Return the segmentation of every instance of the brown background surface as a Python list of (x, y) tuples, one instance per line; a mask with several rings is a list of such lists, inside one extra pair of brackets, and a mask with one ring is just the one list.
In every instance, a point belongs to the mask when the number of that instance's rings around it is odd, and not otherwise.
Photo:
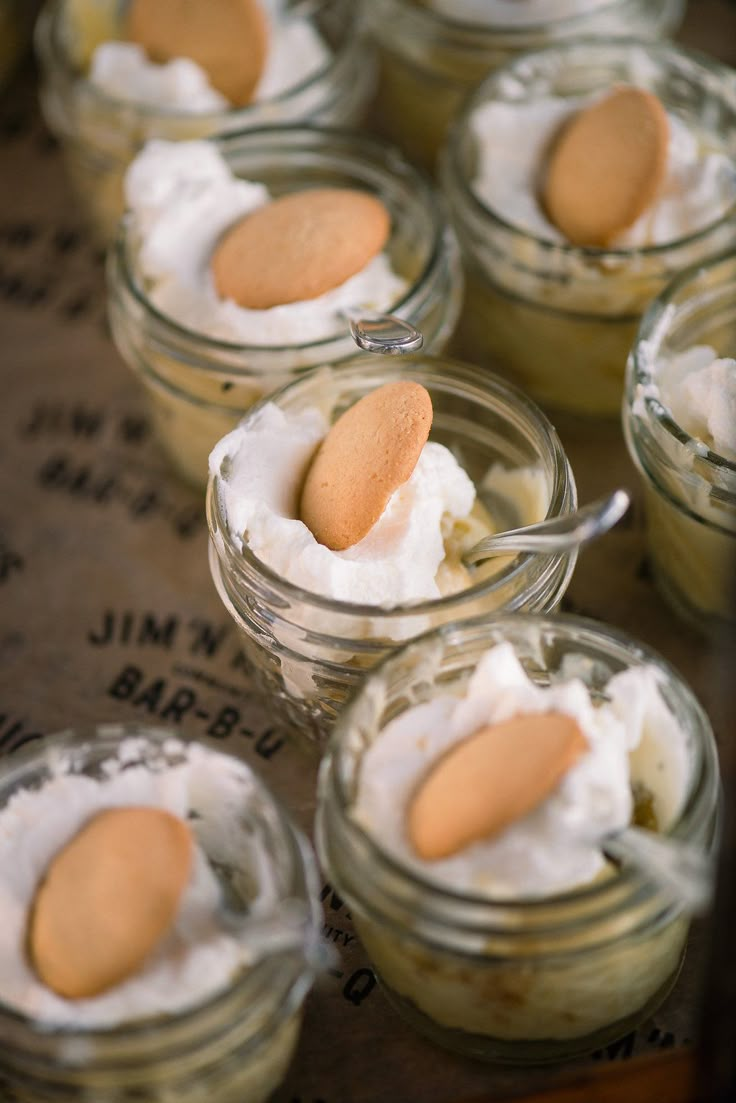
[[(111, 345), (105, 323), (103, 260), (87, 236), (63, 177), (59, 154), (38, 117), (30, 65), (0, 97), (0, 752), (8, 752), (39, 735), (102, 720), (171, 722), (188, 736), (218, 738), (257, 767), (307, 831), (311, 825), (316, 764), (272, 726), (267, 706), (252, 694), (233, 626), (215, 594), (206, 563), (206, 529), (201, 497), (171, 476), (151, 437), (139, 388)], [(302, 1040), (286, 1084), (275, 1096), (276, 1103), (448, 1103), (492, 1089), (494, 1099), (554, 1080), (558, 1071), (492, 1068), (446, 1054), (412, 1033), (389, 1007), (374, 981), (343, 905), (326, 890), (324, 936), (341, 950), (336, 974), (323, 977), (309, 998)], [(689, 679), (722, 739), (724, 722), (712, 681), (712, 655), (706, 642), (674, 618), (653, 588), (646, 561), (639, 496), (625, 524), (581, 556), (564, 608), (610, 622), (658, 649)], [(618, 1044), (590, 1058), (596, 1062), (622, 1060), (635, 1053), (684, 1044), (692, 1034), (703, 952), (696, 930), (679, 984), (656, 1016)], [(638, 493), (636, 478), (615, 426), (561, 430), (583, 502), (619, 483)], [(691, 0), (681, 40), (736, 64), (736, 5), (723, 0)]]

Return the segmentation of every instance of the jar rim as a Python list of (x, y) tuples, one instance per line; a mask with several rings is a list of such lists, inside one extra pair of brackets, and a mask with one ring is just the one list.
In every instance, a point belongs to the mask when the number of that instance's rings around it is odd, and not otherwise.
[[(376, 621), (388, 621), (399, 616), (420, 616), (458, 607), (487, 594), (525, 571), (530, 563), (548, 561), (552, 571), (566, 556), (561, 554), (519, 553), (508, 567), (475, 585), (444, 596), (413, 603), (401, 603), (390, 607), (342, 601), (300, 587), (277, 573), (252, 552), (246, 543), (238, 547), (221, 508), (219, 476), (211, 474), (208, 480), (206, 510), (211, 541), (221, 559), (218, 536), (222, 538), (229, 564), (242, 562), (287, 597), (313, 608), (370, 618)], [(509, 408), (520, 409), (550, 448), (553, 472), (546, 518), (554, 515), (571, 489), (570, 510), (575, 508), (577, 496), (573, 473), (556, 430), (539, 407), (515, 385), (488, 372), (484, 373), (481, 388), (473, 366), (449, 358), (428, 355), (403, 359), (401, 368), (394, 365), (385, 368), (385, 374), (406, 377), (416, 373), (425, 381), (441, 387), (444, 380), (450, 379), (462, 382), (472, 391), (492, 394)], [(261, 399), (248, 410), (239, 424), (252, 420), (266, 404), (276, 402), (324, 373), (326, 368), (314, 368)], [(361, 359), (332, 366), (328, 370), (345, 378), (365, 376), (365, 362)], [(567, 582), (575, 566), (576, 554), (568, 555)]]
[[(466, 34), (477, 41), (468, 44), (480, 49), (486, 48), (498, 38), (522, 40), (545, 32), (552, 25), (556, 30), (561, 29), (568, 34), (577, 33), (578, 27), (584, 27), (590, 21), (591, 11), (583, 10), (559, 17), (522, 24), (489, 23), (458, 19), (425, 5), (416, 4), (415, 0), (397, 0), (406, 9), (405, 13), (415, 20), (418, 27), (444, 27), (446, 31)], [(603, 0), (593, 11), (596, 17), (609, 14), (617, 9), (630, 5), (631, 0)]]
[[(556, 632), (568, 639), (613, 646), (619, 656), (631, 665), (653, 664), (671, 686), (676, 687), (692, 718), (692, 730), (698, 734), (691, 748), (694, 759), (687, 792), (677, 816), (663, 835), (678, 839), (686, 838), (706, 799), (710, 802), (710, 811), (716, 811), (719, 798), (719, 769), (715, 739), (708, 717), (688, 684), (669, 661), (648, 645), (631, 637), (627, 632), (591, 618), (570, 614), (501, 613), (442, 624), (399, 646), (379, 661), (368, 673), (339, 716), (320, 767), (317, 799), (320, 811), (334, 796), (342, 828), (350, 832), (372, 861), (396, 879), (417, 888), (440, 906), (466, 905), (474, 914), (473, 926), (480, 922), (493, 928), (497, 921), (520, 911), (533, 916), (579, 904), (604, 911), (629, 909), (632, 904), (657, 897), (661, 891), (633, 866), (618, 869), (615, 876), (540, 897), (500, 898), (450, 886), (408, 867), (349, 814), (352, 802), (341, 767), (342, 743), (361, 701), (373, 691), (373, 685), (407, 656), (442, 642), (448, 651), (451, 646), (469, 642), (477, 643), (479, 652), (511, 636), (515, 628), (533, 633)], [(321, 827), (316, 836), (322, 862), (326, 848)]]
[[(129, 738), (146, 740), (150, 745), (164, 749), (167, 743), (204, 747), (207, 751), (242, 763), (249, 770), (260, 799), (266, 799), (277, 816), (279, 831), (288, 848), (291, 880), (303, 880), (302, 897), (310, 915), (310, 923), (316, 927), (318, 919), (316, 870), (311, 852), (303, 834), (295, 825), (283, 805), (270, 791), (261, 777), (243, 760), (205, 739), (190, 738), (174, 729), (151, 723), (111, 721), (76, 725), (45, 736), (28, 748), (24, 747), (3, 762), (0, 772), (0, 787), (15, 786), (29, 770), (65, 750), (83, 751), (93, 746), (112, 753), (122, 740)], [(0, 999), (0, 1017), (25, 1028), (61, 1036), (76, 1036), (101, 1042), (111, 1039), (118, 1041), (148, 1036), (153, 1028), (162, 1038), (206, 1014), (226, 1007), (230, 1001), (252, 995), (256, 997), (286, 965), (286, 958), (278, 955), (267, 955), (235, 974), (228, 984), (201, 1000), (161, 1016), (156, 1013), (109, 1025), (88, 1025), (36, 1019)], [(309, 967), (293, 958), (291, 991), (309, 971)]]
[[(392, 180), (400, 179), (411, 190), (414, 200), (421, 203), (432, 223), (433, 239), (425, 263), (413, 282), (390, 309), (411, 316), (423, 300), (427, 287), (441, 263), (449, 228), (439, 196), (425, 171), (410, 162), (396, 146), (373, 135), (364, 135), (356, 129), (307, 123), (268, 125), (234, 131), (204, 139), (219, 150), (228, 164), (230, 148), (237, 145), (245, 152), (258, 152), (259, 143), (277, 138), (285, 145), (276, 155), (276, 164), (287, 163), (294, 149), (288, 142), (303, 137), (306, 144), (314, 143), (316, 152), (328, 158), (337, 148), (352, 150), (363, 158), (370, 154), (372, 166), (391, 175)], [(208, 352), (232, 356), (242, 354), (272, 355), (311, 352), (315, 362), (325, 359), (347, 358), (356, 348), (346, 326), (345, 332), (303, 343), (260, 345), (216, 338), (189, 328), (158, 308), (135, 276), (129, 258), (133, 228), (131, 213), (127, 211), (120, 220), (116, 237), (109, 255), (111, 279), (120, 278), (126, 291), (164, 333), (196, 346), (206, 356)], [(198, 363), (198, 369), (207, 372), (222, 372), (223, 364)], [(227, 364), (228, 370), (238, 372), (238, 365)], [(340, 357), (340, 346), (344, 346), (344, 355)], [(245, 374), (249, 374), (249, 368), (240, 368)]]
[[(103, 108), (118, 112), (133, 112), (150, 121), (154, 119), (205, 122), (209, 121), (239, 119), (246, 120), (300, 95), (319, 82), (333, 69), (340, 56), (340, 50), (332, 52), (329, 60), (310, 75), (277, 95), (241, 106), (231, 105), (222, 109), (192, 112), (179, 108), (151, 104), (144, 101), (122, 99), (106, 92), (77, 70), (63, 44), (60, 22), (63, 16), (64, 0), (48, 0), (39, 15), (36, 25), (35, 36), (36, 50), (41, 57), (60, 65), (68, 78), (80, 83), (87, 97), (98, 102)], [(310, 0), (310, 7), (325, 6), (332, 0)]]
[[(676, 299), (683, 293), (693, 289), (702, 280), (707, 281), (709, 276), (722, 265), (733, 267), (724, 283), (732, 283), (736, 294), (736, 249), (732, 248), (691, 265), (677, 274), (650, 304), (643, 314), (628, 363), (626, 394), (632, 416), (636, 416), (633, 406), (640, 388), (655, 385), (655, 366), (662, 342), (677, 313)], [(710, 448), (703, 441), (687, 432), (674, 418), (658, 396), (642, 395), (642, 403), (651, 420), (666, 437), (690, 452), (715, 478), (719, 473), (734, 481), (734, 493), (736, 493), (736, 459), (731, 460)]]
[[(576, 245), (566, 240), (556, 241), (539, 235), (509, 220), (483, 201), (473, 189), (470, 177), (456, 169), (461, 160), (460, 149), (470, 118), (476, 109), (495, 97), (488, 95), (488, 90), (500, 85), (519, 68), (555, 54), (565, 55), (580, 51), (617, 52), (624, 56), (634, 47), (643, 51), (663, 63), (683, 63), (692, 67), (694, 74), (712, 73), (727, 82), (729, 78), (727, 68), (723, 63), (699, 51), (668, 43), (651, 41), (633, 36), (610, 36), (603, 40), (590, 36), (579, 36), (521, 54), (495, 69), (477, 86), (451, 124), (441, 158), (441, 173), (444, 179), (459, 190), (462, 202), (470, 206), (476, 215), (488, 220), (505, 232), (523, 241), (531, 242), (543, 253), (582, 258), (601, 263), (651, 257), (658, 258), (704, 240), (720, 228), (731, 223), (736, 215), (736, 196), (723, 213), (697, 230), (665, 242), (647, 245), (618, 248)], [(736, 105), (728, 95), (719, 97), (736, 118)], [(732, 153), (731, 158), (736, 170), (736, 158)]]

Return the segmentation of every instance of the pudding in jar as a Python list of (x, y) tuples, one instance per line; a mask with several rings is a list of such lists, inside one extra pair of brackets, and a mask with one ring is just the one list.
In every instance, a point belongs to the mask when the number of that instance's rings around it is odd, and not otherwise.
[(545, 405), (577, 414), (612, 415), (619, 412), (626, 359), (644, 309), (680, 268), (708, 257), (734, 240), (733, 210), (736, 204), (736, 117), (725, 70), (673, 47), (625, 41), (561, 45), (521, 58), (497, 71), (477, 90), (454, 126), (442, 158), (442, 181), (464, 254), (466, 295), (456, 339), (459, 353), (510, 375)]
[(3, 1077), (33, 1103), (60, 1092), (91, 1091), (100, 1103), (117, 1100), (121, 1081), (145, 1103), (159, 1103), (175, 1094), (185, 1103), (267, 1099), (283, 1077), (298, 1036), (301, 1002), (311, 982), (315, 936), (314, 871), (308, 848), (263, 785), (245, 763), (200, 744), (182, 742), (166, 731), (107, 725), (87, 737), (59, 735), (41, 750), (5, 765), (0, 780), (0, 898), (5, 919), (1, 939), (0, 1027)]
[(410, 1023), (442, 1045), (485, 1059), (516, 1062), (556, 1060), (590, 1051), (628, 1032), (657, 1007), (676, 978), (687, 937), (688, 917), (680, 903), (633, 866), (609, 859), (605, 840), (625, 828), (671, 836), (708, 854), (713, 846), (718, 787), (716, 746), (706, 717), (679, 676), (657, 656), (608, 628), (575, 617), (501, 616), (446, 625), (398, 649), (372, 673), (340, 717), (320, 773), (317, 838), (322, 864), (351, 911), (357, 931), (391, 1000)]
[(38, 23), (36, 42), (42, 73), (41, 101), (48, 126), (61, 141), (71, 179), (101, 240), (110, 241), (123, 208), (122, 180), (125, 169), (145, 140), (155, 137), (182, 140), (273, 124), (306, 121), (348, 125), (358, 122), (373, 84), (373, 58), (361, 31), (361, 16), (347, 0), (320, 0), (302, 12), (282, 0), (127, 0), (48, 0)]
[(678, 25), (685, 7), (683, 0), (376, 0), (367, 7), (367, 18), (379, 52), (379, 77), (374, 116), (379, 129), (426, 168), (432, 169), (451, 122), (472, 90), (492, 71), (526, 51), (537, 50), (571, 38), (634, 35), (652, 39), (671, 33)]
[(646, 493), (647, 543), (655, 581), (674, 610), (702, 632), (716, 631), (733, 618), (734, 579), (736, 575), (736, 320), (733, 303), (736, 290), (736, 256), (731, 252), (681, 274), (647, 310), (629, 361), (623, 419), (627, 446), (641, 477)]
[(305, 369), (357, 355), (346, 313), (393, 312), (421, 329), (427, 350), (441, 349), (455, 325), (462, 285), (456, 243), (431, 188), (392, 148), (351, 133), (326, 129), (276, 128), (208, 142), (151, 142), (140, 152), (125, 177), (129, 209), (108, 266), (109, 308), (114, 339), (123, 357), (144, 383), (161, 441), (179, 472), (194, 484), (206, 482), (208, 452), (254, 402)]
[(454, 616), (479, 614), (500, 608), (553, 608), (560, 601), (574, 565), (576, 555), (505, 555), (468, 567), (462, 557), (485, 534), (569, 512), (577, 501), (572, 473), (552, 427), (523, 396), (490, 378), (479, 385), (473, 368), (448, 361), (414, 356), (393, 367), (381, 363), (367, 376), (360, 362), (312, 372), (258, 405), (213, 449), (208, 500), (211, 569), (220, 597), (243, 633), (245, 647), (264, 690), (294, 728), (321, 742), (350, 690), (388, 648)]

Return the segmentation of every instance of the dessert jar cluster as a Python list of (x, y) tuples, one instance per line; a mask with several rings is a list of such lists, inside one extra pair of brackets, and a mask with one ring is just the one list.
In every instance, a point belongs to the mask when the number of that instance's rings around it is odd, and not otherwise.
[(733, 415), (736, 399), (736, 255), (732, 252), (685, 271), (676, 278), (645, 314), (628, 365), (623, 418), (627, 447), (642, 479), (646, 498), (648, 548), (656, 583), (675, 610), (701, 630), (715, 629), (732, 618), (736, 571), (736, 434)]
[[(454, 124), (442, 158), (441, 177), (463, 253), (467, 290), (453, 350), (466, 358), (509, 375), (543, 405), (577, 414), (618, 416), (626, 362), (643, 310), (679, 270), (727, 248), (736, 233), (736, 111), (725, 67), (666, 44), (616, 39), (607, 42), (587, 41), (562, 44), (522, 57), (497, 71), (480, 86)], [(655, 94), (668, 117), (667, 165), (659, 190), (637, 221), (605, 247), (574, 245), (547, 218), (538, 190), (551, 143), (564, 119), (622, 84)], [(526, 135), (524, 150), (518, 149), (518, 133)]]
[[(360, 7), (349, 0), (317, 0), (304, 12), (278, 0), (262, 0), (270, 22), (269, 47), (279, 51), (271, 74), (267, 69), (253, 100), (244, 105), (222, 104), (214, 107), (205, 77), (179, 76), (156, 88), (156, 76), (144, 69), (128, 72), (129, 61), (94, 64), (100, 49), (115, 48), (125, 34), (125, 17), (130, 5), (112, 0), (48, 0), (37, 22), (35, 44), (41, 70), (41, 105), (48, 126), (61, 143), (70, 179), (101, 241), (110, 242), (123, 209), (123, 173), (138, 149), (148, 138), (191, 139), (225, 132), (300, 121), (349, 126), (360, 122), (376, 76), (373, 55), (363, 33)], [(232, 50), (247, 49), (250, 43), (232, 42)]]
[[(616, 829), (633, 820), (710, 855), (717, 827), (718, 769), (715, 742), (706, 716), (679, 675), (660, 658), (628, 637), (580, 617), (499, 616), (444, 626), (400, 648), (372, 672), (340, 716), (321, 767), (316, 838), (322, 864), (350, 909), (357, 931), (392, 1003), (408, 1022), (442, 1046), (492, 1061), (541, 1062), (582, 1054), (625, 1034), (655, 1009), (675, 981), (685, 949), (689, 920), (681, 904), (634, 866), (607, 860), (602, 839), (617, 817)], [(404, 814), (429, 761), (448, 761), (456, 743), (480, 725), (502, 721), (516, 708), (542, 719), (546, 710), (574, 714), (591, 742), (585, 754), (547, 799), (493, 839), (479, 838), (451, 857), (429, 860), (414, 852)]]
[(488, 73), (521, 53), (536, 50), (561, 40), (584, 36), (638, 35), (652, 38), (672, 32), (680, 22), (685, 5), (683, 0), (500, 0), (425, 0), (377, 0), (368, 6), (372, 33), (379, 47), (380, 70), (375, 119), (383, 132), (419, 162), (431, 168), (444, 140), (449, 125), (469, 93)]
[[(176, 1098), (184, 1103), (266, 1101), (284, 1077), (299, 1034), (302, 1002), (314, 976), (313, 964), (295, 940), (264, 942), (263, 925), (277, 928), (286, 908), (299, 913), (316, 947), (316, 874), (309, 846), (262, 783), (243, 762), (199, 743), (183, 743), (168, 730), (103, 724), (91, 730), (56, 735), (33, 750), (5, 762), (0, 773), (0, 817), (3, 823), (3, 870), (1, 890), (7, 915), (0, 946), (3, 962), (2, 1000), (0, 1004), (0, 1075), (10, 1098), (30, 1103), (87, 1098), (106, 1103), (134, 1097), (142, 1103), (159, 1103)], [(46, 988), (25, 962), (21, 905), (46, 861), (91, 814), (132, 805), (174, 813), (188, 823), (196, 844), (195, 864), (181, 910), (189, 914), (143, 964), (140, 972), (98, 995), (73, 1000)], [(226, 901), (207, 919), (214, 871), (214, 893)], [(248, 922), (256, 922), (257, 940), (249, 943)], [(226, 923), (219, 908), (231, 912)], [(87, 916), (88, 937), (95, 938)]]
[[(311, 372), (254, 408), (213, 453), (207, 498), (211, 572), (221, 599), (241, 631), (254, 676), (275, 711), (293, 731), (321, 746), (342, 705), (369, 669), (394, 645), (444, 621), (504, 609), (548, 612), (556, 607), (567, 589), (576, 554), (525, 554), (492, 558), (469, 570), (461, 564), (462, 549), (489, 532), (566, 514), (577, 506), (573, 473), (556, 433), (543, 414), (521, 393), (490, 376), (479, 379), (475, 368), (440, 358), (419, 356), (379, 362), (367, 374), (362, 361)], [(375, 545), (359, 552), (365, 541), (336, 555), (297, 582), (285, 577), (299, 558), (327, 553), (299, 521), (294, 498), (304, 478), (304, 454), (282, 484), (267, 474), (272, 504), (267, 512), (251, 496), (249, 520), (244, 520), (238, 496), (240, 483), (284, 451), (279, 442), (295, 437), (298, 424), (322, 417), (328, 427), (341, 412), (380, 386), (402, 380), (421, 384), (431, 396), (433, 420), (427, 447), (443, 445), (443, 474), (427, 477), (428, 498), (443, 489), (448, 464), (456, 470), (452, 477), (470, 485), (470, 498), (454, 521), (436, 507), (423, 533), (419, 499), (411, 499), (409, 519), (388, 517), (389, 528)], [(429, 564), (428, 598), (416, 595), (420, 561), (429, 547), (437, 548), (438, 565)], [(338, 597), (324, 596), (329, 584), (346, 578)], [(272, 442), (264, 434), (267, 420), (276, 424)], [(414, 544), (400, 543), (415, 524)], [(405, 588), (393, 585), (400, 576)]]
[[(203, 485), (207, 478), (207, 456), (214, 444), (256, 400), (312, 367), (342, 361), (358, 353), (343, 312), (334, 305), (327, 314), (319, 301), (288, 304), (273, 311), (248, 312), (252, 331), (263, 335), (246, 343), (233, 334), (224, 340), (197, 327), (198, 299), (190, 308), (185, 298), (183, 323), (154, 303), (157, 285), (173, 282), (147, 278), (141, 262), (146, 250), (146, 239), (132, 213), (125, 217), (108, 262), (109, 313), (115, 345), (145, 387), (159, 439), (177, 471), (190, 482)], [(371, 193), (384, 204), (392, 223), (383, 254), (391, 268), (394, 290), (379, 308), (405, 318), (422, 332), (426, 351), (441, 351), (453, 330), (460, 307), (462, 280), (457, 244), (436, 195), (427, 181), (391, 147), (351, 132), (319, 127), (276, 127), (220, 137), (213, 144), (236, 177), (264, 184), (273, 198), (312, 187), (354, 188)], [(207, 231), (199, 224), (193, 228), (192, 238), (201, 242)], [(364, 372), (372, 371), (375, 358), (366, 353)], [(222, 230), (218, 224), (211, 235), (213, 248)], [(195, 177), (202, 159), (199, 152), (193, 162)], [(307, 324), (318, 337), (305, 339)], [(360, 299), (350, 306), (361, 309)]]

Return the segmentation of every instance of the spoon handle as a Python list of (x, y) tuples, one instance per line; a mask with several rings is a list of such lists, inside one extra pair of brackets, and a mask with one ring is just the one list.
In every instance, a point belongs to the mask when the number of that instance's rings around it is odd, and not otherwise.
[(266, 957), (296, 952), (314, 973), (324, 972), (335, 964), (336, 958), (334, 947), (324, 943), (312, 917), (304, 913), (299, 903), (288, 900), (282, 903), (279, 913), (254, 917), (232, 910), (224, 902), (219, 911), (219, 923), (226, 930), (246, 943), (253, 965)]
[(417, 351), (423, 346), (423, 335), (410, 323), (393, 315), (373, 313), (366, 311), (354, 312), (342, 311), (349, 323), (351, 335), (356, 344), (365, 351), (391, 355), (399, 355)]
[(714, 873), (709, 855), (697, 846), (635, 827), (630, 827), (603, 840), (603, 848), (610, 856), (632, 864), (669, 894), (689, 913), (697, 914), (706, 910), (710, 902), (713, 890)]
[(490, 556), (522, 551), (550, 554), (569, 551), (609, 530), (624, 514), (630, 503), (630, 496), (624, 489), (618, 489), (611, 494), (595, 501), (569, 514), (520, 528), (507, 530), (482, 539), (463, 555), (464, 562), (469, 565)]

